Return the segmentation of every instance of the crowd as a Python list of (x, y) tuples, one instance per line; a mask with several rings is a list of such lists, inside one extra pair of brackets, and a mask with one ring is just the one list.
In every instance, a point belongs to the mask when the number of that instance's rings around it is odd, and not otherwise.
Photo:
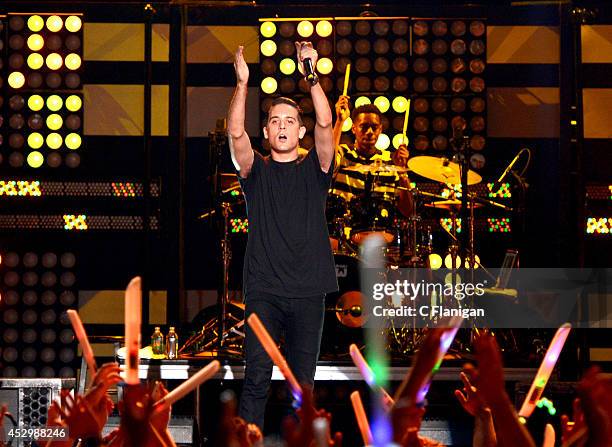
[[(153, 404), (168, 392), (160, 382), (124, 387), (123, 399), (117, 403), (121, 419), (120, 427), (103, 437), (102, 430), (115, 405), (107, 393), (110, 388), (122, 381), (119, 364), (109, 363), (99, 368), (87, 393), (83, 395), (62, 392), (60, 399), (52, 403), (48, 411), (48, 426), (67, 427), (71, 438), (64, 441), (39, 441), (37, 445), (46, 447), (89, 446), (123, 446), (144, 447), (171, 446), (175, 444), (168, 430), (171, 409), (158, 408)], [(525, 424), (521, 422), (505, 388), (501, 351), (493, 335), (483, 332), (474, 340), (477, 366), (467, 364), (460, 375), (463, 387), (455, 391), (455, 396), (465, 411), (474, 418), (473, 447), (531, 447), (536, 445)], [(548, 436), (548, 445), (599, 447), (612, 446), (612, 378), (594, 367), (586, 372), (578, 385), (572, 416), (562, 415), (562, 431), (552, 445)], [(323, 409), (316, 409), (311, 390), (305, 387), (302, 404), (295, 417), (288, 417), (280, 430), (287, 445), (293, 447), (342, 446), (342, 433), (329, 434), (332, 415)], [(438, 442), (420, 435), (419, 431), (426, 408), (417, 402), (416, 390), (408, 389), (391, 409), (389, 416), (393, 429), (393, 443), (403, 447), (441, 446)], [(236, 403), (233, 393), (226, 391), (221, 394), (222, 412), (216, 443), (218, 447), (252, 447), (265, 445), (260, 428), (236, 417)], [(427, 344), (436, 342), (427, 337), (412, 369), (412, 374), (425, 374), (435, 355)], [(6, 405), (0, 408), (0, 428), (9, 416)], [(419, 377), (415, 377), (413, 383), (419, 383)]]

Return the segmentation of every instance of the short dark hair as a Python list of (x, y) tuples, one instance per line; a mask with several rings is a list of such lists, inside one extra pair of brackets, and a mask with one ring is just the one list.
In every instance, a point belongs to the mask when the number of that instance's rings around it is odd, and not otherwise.
[(301, 127), (303, 125), (302, 114), (302, 110), (296, 102), (290, 98), (280, 96), (282, 97), (277, 97), (273, 99), (267, 112), (266, 123), (267, 124), (269, 120), (270, 116), (269, 114), (271, 109), (275, 106), (281, 104), (285, 104), (290, 106), (296, 109), (298, 113), (298, 121)]
[(357, 119), (358, 115), (362, 114), (366, 114), (370, 113), (375, 114), (382, 120), (382, 114), (377, 106), (373, 104), (365, 104), (355, 108), (352, 112), (351, 118), (354, 123)]

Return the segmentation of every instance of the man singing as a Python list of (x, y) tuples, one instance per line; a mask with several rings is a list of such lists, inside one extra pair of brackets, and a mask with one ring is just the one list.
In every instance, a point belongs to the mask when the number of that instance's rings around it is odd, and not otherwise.
[[(228, 130), (231, 155), (246, 199), (249, 224), (249, 236), (244, 262), (244, 287), (246, 303), (246, 317), (255, 312), (276, 341), (284, 333), (286, 358), (298, 381), (303, 384), (313, 385), (322, 334), (325, 294), (338, 290), (333, 258), (329, 243), (325, 211), (325, 203), (333, 172), (334, 150), (331, 111), (326, 97), (320, 85), (316, 84), (310, 88), (316, 116), (314, 135), (315, 147), (302, 157), (297, 156), (299, 141), (305, 134), (299, 107), (292, 99), (281, 97), (275, 98), (270, 106), (263, 133), (271, 148), (271, 156), (264, 157), (253, 151), (249, 138), (245, 130), (245, 110), (249, 70), (243, 56), (243, 47), (238, 48), (234, 62), (237, 84), (228, 112)], [(271, 379), (272, 363), (253, 332), (247, 325), (245, 345), (246, 370), (239, 412), (242, 418), (263, 428), (265, 407)], [(301, 72), (305, 74), (303, 60), (309, 58), (315, 68), (318, 56), (310, 42), (297, 42), (296, 46), (298, 63)]]

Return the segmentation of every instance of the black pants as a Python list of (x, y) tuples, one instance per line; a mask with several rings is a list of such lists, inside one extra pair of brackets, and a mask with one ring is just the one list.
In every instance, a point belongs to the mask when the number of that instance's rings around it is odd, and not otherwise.
[[(255, 292), (247, 294), (246, 305), (246, 317), (255, 312), (277, 344), (280, 336), (284, 332), (285, 344), (285, 355), (289, 366), (300, 384), (313, 385), (322, 334), (324, 313), (325, 295), (303, 298), (283, 297), (264, 293)], [(273, 363), (247, 323), (246, 328), (245, 352), (246, 364), (245, 377), (240, 402), (239, 415), (249, 423), (255, 423), (263, 430), (265, 407), (270, 386)]]

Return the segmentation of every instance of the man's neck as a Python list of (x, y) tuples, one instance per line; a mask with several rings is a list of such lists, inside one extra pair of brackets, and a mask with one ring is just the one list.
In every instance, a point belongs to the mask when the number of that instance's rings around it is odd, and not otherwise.
[(295, 161), (298, 157), (298, 148), (296, 147), (295, 149), (290, 151), (284, 152), (278, 152), (273, 149), (271, 151), (271, 156), (274, 161), (281, 162), (288, 162)]
[(362, 147), (356, 146), (356, 149), (357, 153), (365, 157), (370, 157), (378, 153), (378, 151), (375, 146), (367, 147)]

